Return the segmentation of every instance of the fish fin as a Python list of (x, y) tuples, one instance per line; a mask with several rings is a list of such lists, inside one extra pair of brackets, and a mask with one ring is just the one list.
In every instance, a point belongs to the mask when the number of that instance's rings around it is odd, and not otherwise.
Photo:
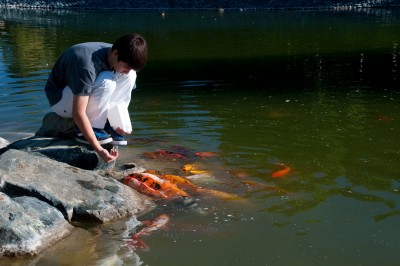
[(129, 241), (129, 245), (135, 248), (135, 250), (139, 250), (138, 249), (145, 251), (149, 251), (150, 249), (148, 245), (141, 239), (137, 237), (133, 236), (131, 240)]

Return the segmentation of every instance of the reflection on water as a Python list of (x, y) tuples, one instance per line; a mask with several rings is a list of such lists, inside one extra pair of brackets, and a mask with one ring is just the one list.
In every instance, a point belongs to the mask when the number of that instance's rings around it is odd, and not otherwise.
[[(146, 36), (150, 45), (150, 57), (147, 66), (140, 72), (130, 108), (134, 132), (127, 147), (121, 147), (119, 162), (136, 162), (147, 168), (182, 176), (189, 175), (181, 170), (185, 164), (191, 164), (209, 173), (191, 181), (198, 186), (220, 192), (212, 194), (192, 193), (193, 202), (159, 202), (159, 208), (138, 220), (152, 219), (165, 212), (171, 217), (167, 228), (156, 232), (145, 239), (151, 251), (133, 250), (126, 246), (126, 238), (137, 229), (124, 221), (110, 225), (79, 225), (74, 234), (37, 258), (6, 260), (17, 265), (85, 264), (90, 265), (223, 265), (374, 265), (378, 263), (393, 265), (398, 261), (398, 238), (400, 175), (400, 144), (396, 133), (400, 131), (398, 102), (399, 94), (399, 65), (400, 17), (397, 9), (383, 10), (365, 9), (361, 12), (301, 11), (282, 12), (171, 12), (162, 17), (154, 13), (119, 13), (11, 11), (1, 10), (0, 37), (0, 78), (1, 136), (11, 135), (16, 139), (37, 130), (45, 113), (50, 111), (42, 89), (46, 78), (58, 54), (74, 43), (86, 41), (112, 41), (121, 34), (134, 30)], [(177, 158), (148, 157), (160, 151), (185, 151), (185, 156)], [(203, 157), (195, 156), (196, 152), (214, 152), (218, 156)], [(228, 199), (223, 193), (238, 195)]]

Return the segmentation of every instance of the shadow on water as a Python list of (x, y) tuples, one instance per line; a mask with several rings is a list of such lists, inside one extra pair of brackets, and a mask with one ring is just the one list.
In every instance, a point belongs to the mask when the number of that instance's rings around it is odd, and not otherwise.
[[(111, 41), (129, 31), (137, 31), (145, 35), (150, 47), (149, 63), (138, 75), (138, 88), (134, 90), (130, 109), (135, 134), (128, 140), (133, 144), (121, 148), (120, 162), (141, 162), (148, 168), (183, 175), (182, 166), (189, 163), (212, 172), (213, 179), (204, 180), (199, 185), (239, 195), (244, 201), (235, 201), (195, 195), (197, 210), (162, 202), (156, 212), (146, 215), (145, 220), (165, 211), (171, 216), (170, 229), (148, 238), (151, 252), (139, 252), (140, 260), (147, 264), (177, 265), (176, 258), (183, 264), (200, 265), (308, 265), (312, 264), (343, 265), (384, 263), (395, 265), (399, 258), (396, 229), (400, 217), (398, 195), (400, 190), (399, 167), (400, 143), (396, 135), (400, 131), (398, 102), (400, 73), (399, 69), (400, 15), (397, 9), (383, 10), (367, 9), (362, 12), (307, 11), (251, 12), (226, 12), (222, 14), (211, 12), (172, 12), (161, 18), (157, 13), (129, 12), (50, 12), (1, 10), (0, 37), (0, 107), (3, 112), (0, 116), (3, 131), (27, 133), (36, 131), (44, 114), (50, 110), (42, 89), (52, 64), (63, 50), (74, 43), (86, 41)], [(125, 229), (125, 223), (100, 226), (82, 225), (73, 236), (33, 262), (51, 265), (48, 254), (56, 254), (57, 262), (103, 262), (106, 258), (118, 260), (124, 252), (115, 257), (122, 243), (121, 235)], [(188, 160), (152, 159), (143, 155), (156, 151), (179, 149), (192, 153), (199, 151), (218, 152), (219, 156), (211, 158), (192, 157)], [(271, 176), (284, 169), (281, 164), (291, 168), (278, 179)], [(68, 256), (71, 248), (81, 250), (74, 256)], [(371, 259), (371, 251), (378, 255)]]

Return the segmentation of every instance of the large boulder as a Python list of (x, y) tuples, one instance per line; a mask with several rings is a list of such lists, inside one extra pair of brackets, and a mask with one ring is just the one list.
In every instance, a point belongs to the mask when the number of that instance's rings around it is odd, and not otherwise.
[(25, 196), (21, 197), (17, 197), (12, 199), (5, 194), (0, 192), (0, 255), (10, 256), (23, 255), (35, 255), (53, 244), (69, 234), (73, 228), (64, 218), (60, 211), (48, 204), (35, 198)]
[(31, 196), (46, 202), (55, 207), (61, 212), (68, 221), (86, 221), (103, 223), (117, 220), (146, 212), (154, 206), (151, 200), (119, 182), (111, 177), (102, 176), (99, 172), (86, 170), (74, 167), (64, 163), (58, 162), (41, 155), (10, 149), (1, 155), (0, 160), (0, 191), (12, 197), (19, 196)]
[[(153, 201), (118, 181), (126, 175), (126, 171), (141, 171), (140, 167), (133, 164), (121, 169), (115, 167), (115, 162), (106, 164), (99, 157), (90, 146), (77, 144), (73, 137), (75, 126), (72, 120), (59, 117), (53, 113), (49, 113), (44, 117), (42, 126), (35, 136), (22, 139), (10, 144), (7, 140), (0, 138), (0, 256), (35, 255), (70, 233), (72, 229), (70, 221), (106, 223), (137, 216), (150, 210), (155, 207)], [(107, 145), (106, 149), (111, 149), (113, 145)]]
[[(63, 162), (76, 167), (89, 170), (109, 168), (115, 166), (115, 161), (108, 164), (104, 163), (90, 145), (83, 145), (76, 142), (74, 138), (76, 130), (76, 126), (72, 118), (65, 118), (60, 116), (53, 112), (49, 112), (44, 116), (41, 127), (35, 134), (35, 136), (21, 139), (10, 144), (6, 142), (2, 145), (0, 139), (0, 155), (9, 149), (15, 149), (39, 153), (60, 162)], [(102, 146), (109, 150), (113, 147), (110, 143)]]
[(13, 149), (25, 151), (33, 153), (42, 154), (56, 161), (65, 163), (82, 169), (91, 170), (98, 168), (105, 168), (106, 166), (110, 167), (114, 164), (105, 164), (91, 147), (87, 145), (81, 145), (72, 139), (56, 137), (43, 137), (35, 136), (33, 137), (25, 138), (12, 143), (3, 149), (3, 152), (10, 149)]

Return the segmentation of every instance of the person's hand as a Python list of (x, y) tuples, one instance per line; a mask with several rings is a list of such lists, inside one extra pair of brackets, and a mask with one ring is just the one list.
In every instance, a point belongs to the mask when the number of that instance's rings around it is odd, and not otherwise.
[(98, 152), (98, 153), (101, 158), (107, 163), (117, 159), (118, 155), (119, 155), (118, 150), (114, 149), (113, 149), (109, 152), (105, 149), (103, 149)]
[(115, 131), (120, 135), (121, 135), (131, 134), (130, 130), (129, 132), (125, 132), (125, 131), (118, 127)]

